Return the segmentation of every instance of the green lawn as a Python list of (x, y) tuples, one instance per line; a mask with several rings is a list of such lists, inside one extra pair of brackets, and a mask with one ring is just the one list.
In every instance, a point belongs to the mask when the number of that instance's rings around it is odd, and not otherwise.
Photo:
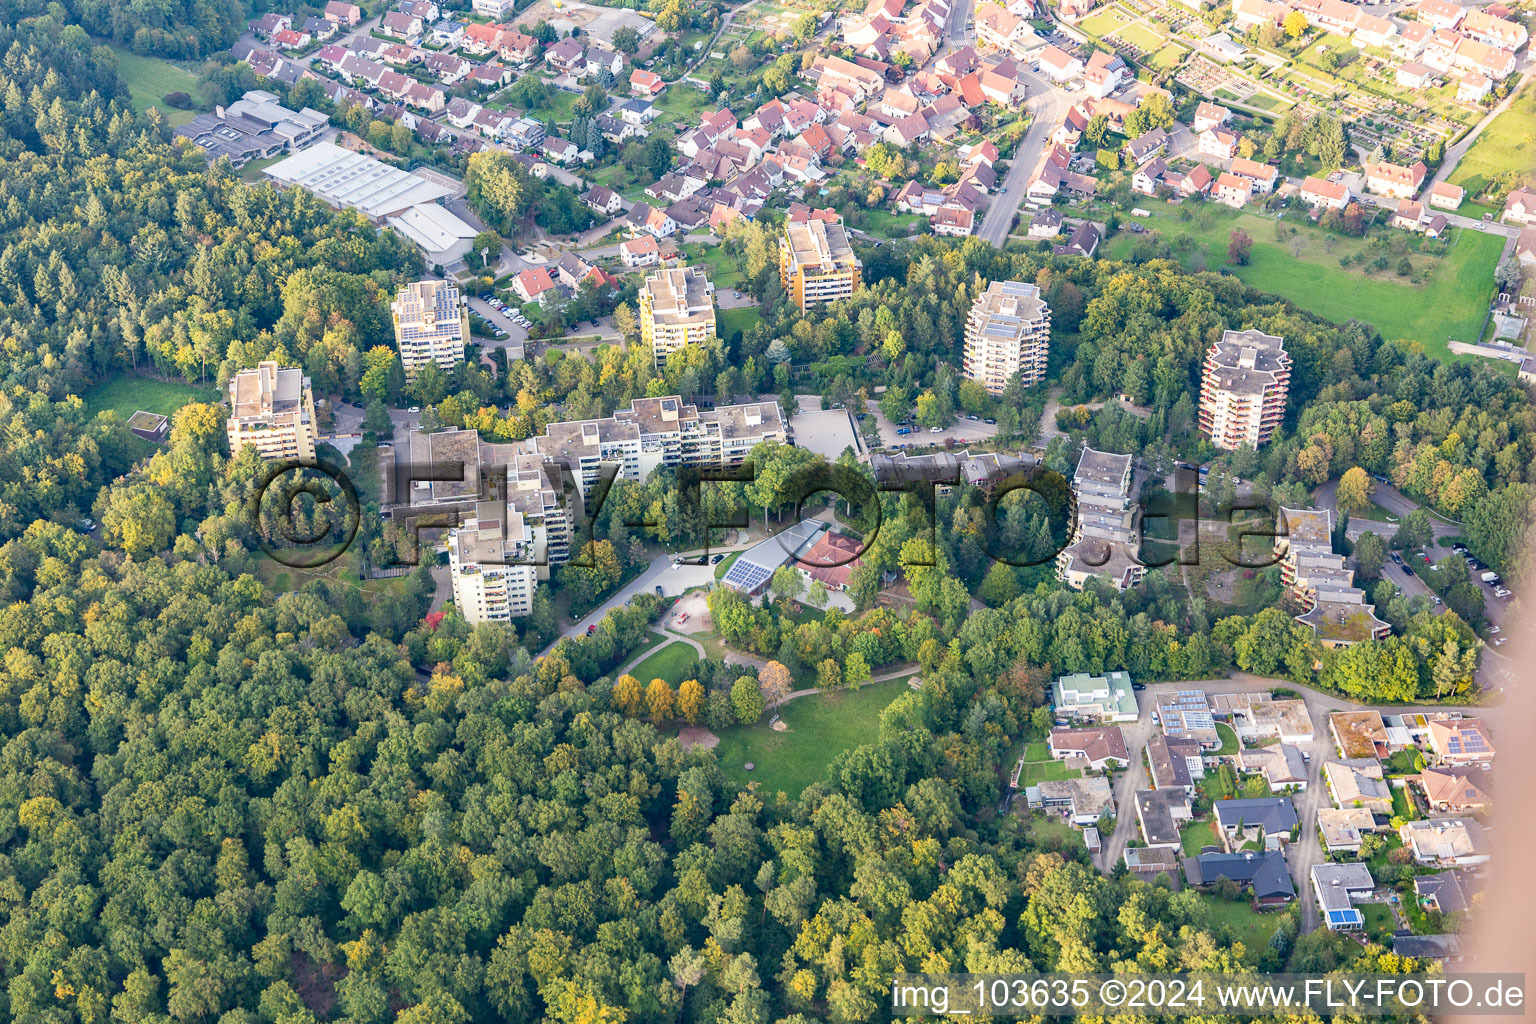
[(1188, 53), (1186, 49), (1175, 44), (1169, 44), (1156, 51), (1148, 59), (1149, 66), (1156, 70), (1166, 70), (1177, 66)]
[[(726, 730), (714, 752), (726, 779), (739, 786), (755, 780), (769, 795), (781, 791), (794, 798), (807, 786), (824, 778), (827, 765), (842, 752), (876, 739), (879, 713), (894, 699), (907, 690), (907, 676), (849, 691), (836, 691), (799, 698), (780, 707), (779, 713), (788, 730), (781, 733), (770, 728), (766, 719), (754, 725)], [(750, 761), (755, 767), (750, 773), (743, 766)]]
[(660, 677), (674, 687), (678, 686), (683, 680), (695, 677), (698, 657), (691, 645), (675, 640), (660, 647), (629, 671), (643, 686)]
[(1035, 741), (1026, 744), (1023, 754), (1025, 762), (1035, 762), (1051, 760), (1049, 744), (1045, 741)]
[(117, 57), (118, 70), (128, 84), (133, 108), (142, 114), (151, 106), (159, 108), (171, 127), (185, 123), (195, 116), (195, 111), (178, 110), (167, 106), (162, 98), (173, 92), (187, 92), (196, 104), (202, 102), (201, 88), (195, 76), (177, 65), (165, 60), (139, 55), (113, 44), (112, 48)]
[(1396, 927), (1395, 917), (1389, 905), (1379, 903), (1368, 903), (1359, 906), (1364, 919), (1366, 933), (1371, 941), (1390, 946), (1391, 939)]
[(714, 575), (716, 579), (723, 579), (731, 566), (741, 554), (741, 551), (732, 551), (719, 563), (715, 566)]
[(907, 238), (912, 235), (913, 229), (927, 223), (927, 218), (919, 214), (901, 214), (882, 209), (861, 210), (855, 215), (853, 226), (870, 233), (879, 235), (893, 240)]
[[(1365, 251), (1365, 241), (1337, 236), (1328, 243), (1329, 232), (1296, 223), (1297, 235), (1283, 243), (1275, 241), (1274, 219), (1207, 203), (1194, 207), (1190, 221), (1182, 220), (1172, 207), (1151, 203), (1151, 217), (1142, 221), (1172, 243), (1186, 234), (1192, 244), (1186, 249), (1175, 248), (1174, 256), (1190, 269), (1226, 270), (1256, 289), (1278, 295), (1338, 324), (1353, 318), (1373, 324), (1387, 338), (1419, 341), (1432, 356), (1451, 360), (1447, 340), (1473, 340), (1483, 323), (1492, 289), (1492, 273), (1502, 252), (1503, 236), (1455, 229), (1447, 255), (1435, 260), (1420, 256), (1414, 260), (1416, 268), (1428, 268), (1429, 279), (1421, 285), (1402, 283), (1390, 270), (1368, 275), (1355, 265), (1346, 270), (1338, 265), (1339, 256)], [(1231, 232), (1240, 228), (1254, 240), (1248, 266), (1227, 264), (1226, 251)], [(1141, 237), (1124, 231), (1107, 242), (1105, 256), (1123, 259)], [(1293, 242), (1301, 243), (1301, 255), (1294, 254)]]
[(737, 332), (745, 332), (763, 319), (760, 309), (754, 305), (728, 309), (722, 309), (717, 312), (717, 328), (722, 339), (728, 340)]
[(218, 402), (220, 397), (216, 389), (209, 387), (202, 388), (178, 382), (163, 381), (125, 374), (106, 381), (88, 390), (82, 397), (88, 413), (92, 415), (109, 410), (116, 412), (124, 422), (138, 409), (170, 417), (183, 406), (193, 402)]
[(1078, 27), (1090, 34), (1101, 37), (1109, 34), (1117, 28), (1130, 22), (1129, 18), (1116, 8), (1112, 7), (1104, 7), (1091, 16), (1082, 20)]
[(1018, 785), (1022, 789), (1046, 780), (1062, 780), (1081, 777), (1081, 771), (1068, 768), (1062, 760), (1048, 760), (1036, 762), (1026, 762)]
[(1199, 898), (1206, 910), (1208, 925), (1212, 927), (1223, 924), (1230, 926), (1237, 941), (1242, 943), (1249, 960), (1255, 960), (1265, 949), (1271, 937), (1279, 925), (1280, 917), (1278, 913), (1265, 914), (1254, 910), (1247, 900), (1227, 901), (1208, 893), (1202, 893)]
[(1114, 38), (1125, 41), (1139, 48), (1146, 54), (1150, 54), (1162, 46), (1167, 40), (1165, 36), (1161, 35), (1142, 24), (1132, 24), (1114, 33)]
[(1221, 747), (1213, 753), (1218, 756), (1233, 756), (1237, 754), (1241, 747), (1238, 737), (1232, 727), (1218, 721), (1215, 725), (1216, 732), (1222, 741)]
[(717, 290), (737, 289), (744, 283), (745, 278), (734, 257), (718, 244), (692, 243), (682, 247), (681, 251), (690, 263), (703, 267), (709, 279)]
[(1214, 846), (1218, 847), (1222, 845), (1211, 821), (1199, 821), (1190, 824), (1181, 829), (1182, 852), (1184, 856), (1197, 856), (1205, 846)]
[(1469, 198), (1480, 195), (1492, 179), (1505, 172), (1515, 171), (1524, 185), (1536, 184), (1536, 133), (1536, 89), (1527, 85), (1507, 110), (1485, 128), (1449, 177), (1449, 182), (1466, 187)]
[(657, 109), (670, 119), (684, 120), (696, 124), (700, 114), (712, 106), (708, 93), (703, 90), (682, 84), (675, 84), (668, 87), (658, 99), (654, 101)]

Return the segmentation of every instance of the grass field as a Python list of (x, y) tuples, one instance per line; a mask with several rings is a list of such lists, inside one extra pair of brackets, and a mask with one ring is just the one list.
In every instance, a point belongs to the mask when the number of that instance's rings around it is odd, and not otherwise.
[[(1480, 330), (1492, 290), (1492, 273), (1502, 251), (1503, 236), (1454, 229), (1449, 251), (1428, 269), (1428, 281), (1419, 285), (1402, 283), (1388, 271), (1369, 276), (1356, 267), (1340, 268), (1337, 258), (1366, 250), (1364, 240), (1339, 237), (1330, 244), (1323, 229), (1297, 224), (1301, 253), (1296, 255), (1291, 241), (1277, 243), (1273, 219), (1204, 203), (1188, 222), (1180, 219), (1172, 208), (1152, 203), (1152, 217), (1144, 222), (1171, 241), (1187, 233), (1194, 245), (1173, 255), (1191, 269), (1227, 270), (1254, 288), (1281, 296), (1314, 313), (1341, 324), (1352, 318), (1373, 324), (1386, 338), (1419, 341), (1430, 354), (1449, 360), (1448, 340), (1472, 340)], [(1248, 266), (1226, 264), (1226, 250), (1231, 231), (1241, 228), (1254, 240)], [(1138, 237), (1125, 232), (1109, 240), (1106, 253), (1111, 258), (1127, 255)], [(1418, 256), (1415, 265), (1423, 269), (1431, 262)]]
[(1186, 49), (1175, 44), (1169, 44), (1156, 51), (1148, 59), (1149, 65), (1156, 70), (1166, 70), (1177, 66), (1188, 53)]
[[(838, 691), (799, 698), (782, 706), (778, 712), (789, 730), (781, 733), (770, 728), (766, 721), (726, 731), (714, 751), (724, 776), (738, 787), (755, 780), (768, 795), (781, 791), (795, 798), (806, 786), (823, 778), (828, 764), (846, 750), (873, 741), (878, 731), (878, 715), (890, 702), (907, 689), (905, 677), (849, 691)], [(750, 772), (743, 767), (749, 761), (756, 767)]]
[(722, 245), (716, 244), (692, 243), (682, 247), (682, 251), (690, 263), (703, 266), (711, 282), (718, 289), (738, 289), (746, 280), (735, 259)]
[(1100, 11), (1085, 19), (1080, 23), (1079, 28), (1093, 35), (1102, 37), (1111, 33), (1117, 28), (1129, 23), (1131, 19), (1114, 7), (1103, 7)]
[(1021, 789), (1048, 780), (1062, 780), (1081, 777), (1081, 771), (1067, 767), (1065, 762), (1056, 760), (1026, 761), (1019, 783)]
[(717, 326), (720, 336), (728, 340), (736, 332), (745, 332), (764, 319), (758, 307), (750, 305), (749, 306), (719, 310), (717, 314)]
[(628, 671), (644, 686), (659, 677), (675, 687), (686, 679), (694, 677), (699, 656), (690, 645), (679, 641), (674, 641), (661, 646)]
[(1217, 836), (1211, 821), (1201, 821), (1192, 823), (1181, 829), (1182, 852), (1184, 856), (1194, 856), (1199, 854), (1205, 846), (1221, 846), (1221, 842)]
[(1212, 753), (1218, 756), (1235, 756), (1241, 747), (1238, 737), (1232, 727), (1218, 721), (1215, 725), (1216, 733), (1222, 742), (1220, 748)]
[(1120, 30), (1114, 34), (1114, 38), (1124, 41), (1138, 47), (1145, 53), (1149, 54), (1161, 47), (1167, 40), (1166, 36), (1161, 35), (1142, 24), (1132, 24)]
[(1227, 901), (1207, 893), (1200, 895), (1200, 900), (1206, 911), (1209, 925), (1225, 924), (1231, 928), (1237, 941), (1245, 946), (1246, 959), (1253, 961), (1262, 953), (1279, 924), (1280, 914), (1264, 914), (1254, 910), (1247, 900)]
[(191, 73), (168, 61), (139, 55), (118, 46), (111, 46), (118, 60), (118, 70), (128, 84), (133, 107), (137, 112), (144, 113), (150, 106), (158, 107), (171, 127), (185, 123), (195, 116), (195, 111), (178, 110), (167, 106), (162, 98), (173, 92), (187, 92), (198, 104), (203, 100), (199, 82)]
[(163, 381), (129, 375), (123, 375), (104, 382), (88, 390), (82, 398), (90, 415), (109, 410), (116, 412), (124, 422), (138, 409), (170, 417), (183, 406), (193, 402), (218, 402), (220, 395), (214, 387), (202, 388), (178, 382)]
[(1536, 183), (1536, 89), (1527, 84), (1508, 109), (1485, 128), (1449, 177), (1449, 182), (1466, 187), (1469, 198), (1480, 195), (1491, 180), (1504, 172), (1513, 171), (1520, 175), (1520, 181), (1528, 186)]
[(1390, 946), (1390, 942), (1396, 927), (1396, 919), (1390, 907), (1381, 903), (1361, 904), (1360, 909), (1364, 918), (1366, 933), (1371, 941)]

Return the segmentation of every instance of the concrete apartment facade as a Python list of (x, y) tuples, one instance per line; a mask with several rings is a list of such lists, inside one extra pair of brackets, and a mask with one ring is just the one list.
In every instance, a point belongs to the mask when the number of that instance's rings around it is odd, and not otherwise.
[(413, 379), (423, 366), (433, 362), (446, 372), (463, 359), (463, 350), (470, 337), (467, 306), (458, 288), (444, 281), (426, 280), (402, 286), (390, 306), (397, 345), (407, 379)]
[(1333, 516), (1328, 510), (1282, 508), (1277, 515), (1275, 551), (1280, 560), (1282, 581), (1305, 610), (1297, 619), (1313, 629), (1320, 642), (1329, 647), (1342, 647), (1367, 639), (1385, 637), (1390, 631), (1390, 624), (1378, 618), (1364, 591), (1354, 586), (1352, 570), (1347, 567), (1345, 557), (1332, 551)]
[(228, 382), (232, 413), (226, 423), (231, 455), (237, 454), (244, 445), (255, 446), (265, 460), (293, 460), (313, 464), (316, 460), (316, 422), (310, 381), (298, 367), (280, 368), (275, 361), (263, 361), (254, 369), (241, 370)]
[(787, 222), (780, 243), (780, 266), (781, 282), (790, 298), (803, 313), (812, 306), (829, 303), (851, 297), (861, 282), (861, 264), (854, 254), (841, 220), (813, 219)]
[(1072, 482), (1076, 511), (1071, 542), (1057, 557), (1057, 576), (1074, 589), (1082, 589), (1090, 577), (1104, 577), (1118, 590), (1125, 590), (1141, 581), (1146, 568), (1134, 559), (1139, 545), (1130, 495), (1133, 460), (1130, 455), (1101, 452), (1085, 447)]
[(1255, 330), (1237, 331), (1227, 330), (1220, 341), (1209, 349), (1205, 360), (1199, 409), (1200, 430), (1219, 448), (1233, 450), (1246, 445), (1257, 449), (1267, 442), (1284, 417), (1290, 379), (1291, 359), (1284, 349), (1284, 339)]
[(661, 270), (647, 277), (639, 293), (639, 318), (642, 342), (651, 349), (657, 368), (664, 367), (669, 356), (686, 345), (706, 345), (718, 338), (713, 286), (701, 268), (684, 267)]
[(521, 514), (499, 500), (477, 502), (475, 515), (448, 532), (447, 543), (454, 601), (469, 623), (503, 622), (530, 614), (538, 580), (538, 567), (531, 563), (536, 552), (533, 532)]
[(964, 374), (996, 396), (1001, 393), (1017, 373), (1026, 386), (1032, 386), (1044, 380), (1049, 353), (1050, 310), (1035, 284), (1015, 281), (995, 281), (974, 301), (967, 323), (965, 339)]

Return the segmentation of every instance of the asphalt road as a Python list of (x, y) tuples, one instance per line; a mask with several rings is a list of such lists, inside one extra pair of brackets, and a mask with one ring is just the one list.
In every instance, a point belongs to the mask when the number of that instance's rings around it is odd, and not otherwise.
[(1021, 71), (1021, 78), (1027, 81), (1030, 98), (1026, 102), (1033, 115), (1033, 120), (1015, 151), (1001, 190), (991, 202), (976, 236), (999, 248), (1004, 245), (1014, 216), (1024, 201), (1029, 180), (1057, 126), (1063, 122), (1071, 104), (1071, 95), (1037, 76)]

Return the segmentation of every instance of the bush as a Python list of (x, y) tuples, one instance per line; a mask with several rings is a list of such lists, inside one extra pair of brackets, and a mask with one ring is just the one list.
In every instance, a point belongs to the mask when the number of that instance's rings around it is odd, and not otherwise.
[(170, 93), (163, 97), (163, 101), (166, 105), (176, 109), (185, 110), (193, 109), (195, 105), (190, 95), (183, 91), (176, 91)]

